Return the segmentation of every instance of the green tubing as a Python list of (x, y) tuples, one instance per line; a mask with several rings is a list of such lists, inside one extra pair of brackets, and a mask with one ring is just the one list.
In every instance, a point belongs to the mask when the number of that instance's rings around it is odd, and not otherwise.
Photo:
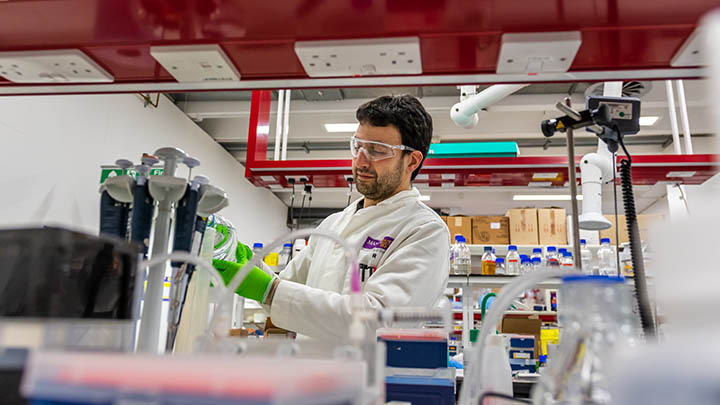
[(485, 317), (487, 301), (488, 301), (490, 297), (494, 297), (497, 295), (496, 294), (492, 292), (487, 294), (486, 294), (483, 299), (481, 305), (481, 321), (484, 321)]

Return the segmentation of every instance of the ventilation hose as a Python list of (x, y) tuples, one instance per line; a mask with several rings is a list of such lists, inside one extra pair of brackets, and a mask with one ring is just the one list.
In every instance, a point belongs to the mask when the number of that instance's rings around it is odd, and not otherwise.
[(635, 278), (635, 293), (638, 304), (640, 318), (645, 338), (649, 340), (654, 340), (656, 335), (651, 306), (649, 300), (643, 256), (633, 192), (632, 184), (631, 163), (630, 159), (623, 159), (620, 164), (620, 171), (622, 195), (630, 244), (632, 265), (634, 270)]

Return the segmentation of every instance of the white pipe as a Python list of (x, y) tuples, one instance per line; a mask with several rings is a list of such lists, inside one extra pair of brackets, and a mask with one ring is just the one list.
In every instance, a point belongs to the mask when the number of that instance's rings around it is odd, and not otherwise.
[(674, 93), (671, 80), (665, 80), (666, 87), (666, 91), (668, 104), (668, 109), (670, 118), (673, 144), (675, 154), (682, 154), (682, 151), (680, 141), (675, 103)]
[(685, 94), (684, 89), (684, 85), (682, 80), (676, 80), (676, 84), (678, 96), (679, 105), (680, 109), (680, 115), (683, 128), (683, 132), (685, 148), (685, 154), (693, 154), (693, 150), (690, 136), (691, 137), (688, 114)]
[(477, 124), (479, 119), (477, 113), (482, 110), (494, 104), (530, 84), (499, 84), (488, 87), (481, 92), (453, 105), (450, 112), (451, 118), (458, 126), (468, 129), (472, 128)]
[(285, 90), (279, 90), (278, 93), (277, 111), (277, 115), (275, 133), (274, 158), (275, 162), (276, 161), (280, 160), (280, 150), (281, 140), (283, 128), (283, 104), (284, 100)]
[(287, 160), (287, 145), (289, 133), (289, 117), (291, 98), (291, 90), (289, 89), (285, 91), (285, 100), (284, 107), (285, 109), (284, 114), (283, 135), (282, 139), (281, 160)]

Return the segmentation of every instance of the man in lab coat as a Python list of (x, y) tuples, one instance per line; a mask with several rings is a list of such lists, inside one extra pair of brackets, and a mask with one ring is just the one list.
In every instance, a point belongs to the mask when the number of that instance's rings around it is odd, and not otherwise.
[[(418, 173), (428, 152), (432, 134), (432, 120), (419, 101), (410, 95), (379, 97), (360, 106), (355, 114), (360, 125), (350, 141), (353, 175), (357, 189), (364, 197), (352, 203), (342, 211), (326, 218), (318, 227), (339, 234), (357, 253), (361, 272), (363, 307), (368, 308), (433, 307), (443, 295), (448, 279), (450, 237), (448, 229), (440, 217), (419, 199), (420, 193), (410, 185)], [(277, 278), (272, 279), (258, 270), (250, 273), (237, 292), (270, 306), (270, 315), (275, 325), (308, 336), (323, 339), (344, 339), (348, 337), (351, 322), (350, 299), (350, 276), (343, 250), (329, 238), (311, 237), (307, 247), (291, 260)], [(374, 336), (374, 330), (366, 330), (367, 334)]]

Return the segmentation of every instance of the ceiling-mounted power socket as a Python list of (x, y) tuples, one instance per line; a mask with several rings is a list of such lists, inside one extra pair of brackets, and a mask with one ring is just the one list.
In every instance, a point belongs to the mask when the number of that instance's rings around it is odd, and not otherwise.
[(153, 46), (150, 51), (151, 55), (179, 82), (199, 82), (218, 81), (223, 82), (240, 80), (240, 74), (222, 48), (216, 44), (205, 45)]
[(577, 31), (569, 31), (565, 32), (517, 33), (506, 33), (502, 35), (500, 54), (497, 63), (496, 74), (516, 74), (561, 73), (569, 70), (581, 44), (581, 33)]
[(299, 41), (295, 43), (295, 52), (309, 77), (361, 76), (372, 75), (391, 75), (422, 74), (422, 64), (418, 37), (400, 37), (392, 38), (345, 40), (311, 41)]
[(0, 75), (11, 82), (20, 83), (109, 83), (114, 81), (113, 76), (95, 62), (82, 51), (73, 49), (61, 50), (24, 51), (16, 52), (0, 52)]
[(705, 54), (705, 44), (707, 40), (707, 31), (704, 26), (700, 26), (688, 37), (681, 47), (675, 54), (671, 60), (670, 66), (675, 67), (703, 66), (707, 65)]

